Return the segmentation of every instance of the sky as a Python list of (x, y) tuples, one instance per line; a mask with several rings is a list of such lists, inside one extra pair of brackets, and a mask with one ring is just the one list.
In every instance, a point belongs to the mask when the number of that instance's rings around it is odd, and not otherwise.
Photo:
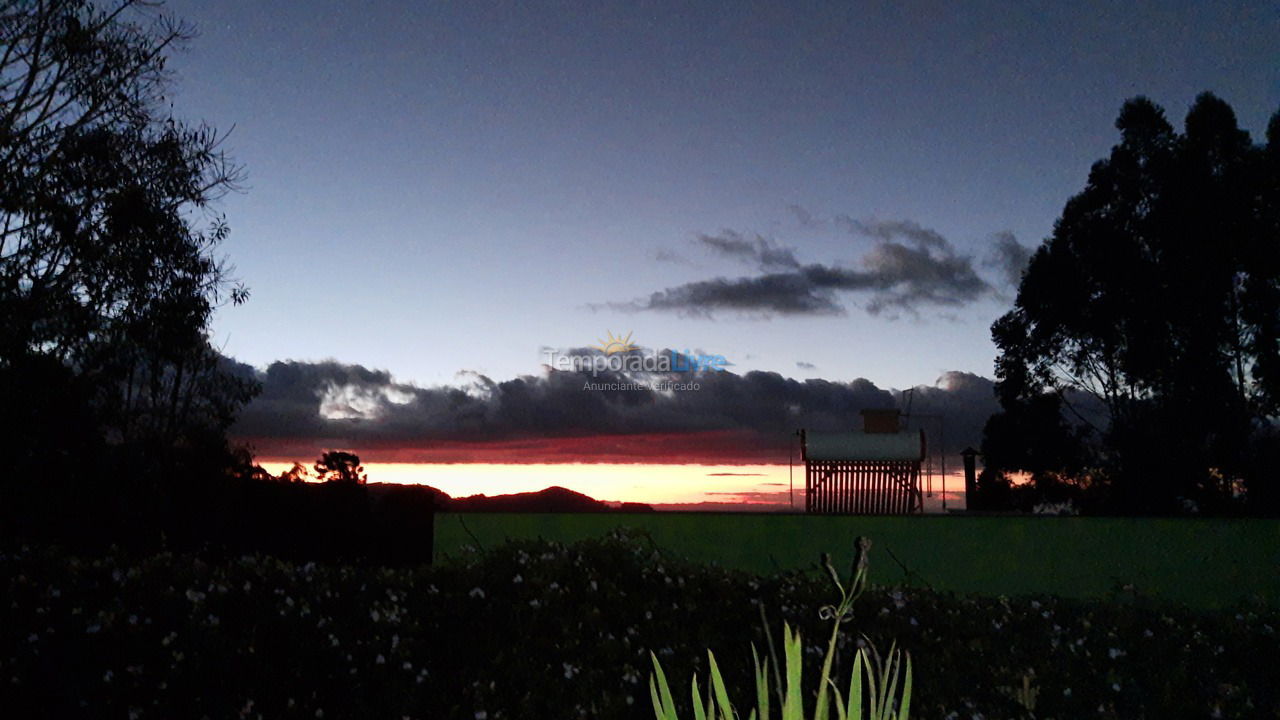
[[(523, 378), (546, 391), (546, 349), (573, 350), (628, 336), (641, 348), (720, 357), (745, 388), (753, 371), (794, 383), (775, 401), (803, 415), (821, 402), (796, 395), (820, 381), (856, 396), (861, 378), (883, 391), (921, 386), (970, 391), (993, 375), (990, 323), (1010, 308), (1020, 266), (1116, 139), (1114, 120), (1124, 99), (1144, 94), (1164, 107), (1177, 126), (1197, 94), (1208, 89), (1225, 99), (1256, 138), (1280, 103), (1280, 9), (1274, 3), (552, 2), (274, 2), (170, 0), (166, 7), (200, 31), (186, 52), (173, 58), (175, 114), (231, 131), (225, 147), (246, 169), (244, 188), (220, 203), (233, 232), (222, 248), (253, 295), (247, 304), (218, 312), (213, 338), (223, 353), (263, 373), (276, 362), (322, 384), (271, 389), (239, 431), (279, 450), (297, 433), (280, 425), (295, 411), (324, 415), (317, 436), (401, 447), (387, 459), (482, 426), (455, 423), (443, 434), (436, 414), (409, 429), (357, 428), (458, 388), (493, 404), (494, 387)], [(613, 422), (609, 433), (741, 429), (740, 422)], [(539, 433), (541, 417), (504, 424), (507, 438)], [(278, 414), (291, 391), (314, 401)], [(552, 422), (546, 434), (595, 432)], [(854, 425), (852, 407), (832, 423)]]

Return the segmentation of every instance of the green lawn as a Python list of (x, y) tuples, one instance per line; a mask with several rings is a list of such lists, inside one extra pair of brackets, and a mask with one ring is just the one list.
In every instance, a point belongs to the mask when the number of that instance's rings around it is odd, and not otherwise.
[(488, 548), (507, 538), (543, 538), (562, 542), (597, 536), (622, 525), (647, 531), (658, 545), (694, 559), (755, 572), (809, 567), (823, 551), (845, 556), (857, 535), (872, 537), (879, 562), (873, 567), (872, 582), (906, 584), (987, 595), (1044, 593), (1076, 598), (1100, 597), (1126, 584), (1141, 594), (1205, 609), (1225, 608), (1244, 598), (1257, 597), (1271, 605), (1280, 601), (1280, 521), (1247, 519), (917, 516), (913, 517), (860, 517), (717, 513), (713, 514), (465, 514), (441, 513), (435, 519), (435, 556), (455, 555), (475, 539)]

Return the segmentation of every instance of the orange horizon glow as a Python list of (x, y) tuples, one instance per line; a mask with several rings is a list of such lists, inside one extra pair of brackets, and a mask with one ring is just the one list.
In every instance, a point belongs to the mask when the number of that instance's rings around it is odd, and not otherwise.
[[(694, 506), (687, 509), (804, 511), (804, 467), (797, 463), (790, 471), (787, 464), (730, 465), (610, 463), (426, 463), (364, 462), (368, 482), (430, 485), (456, 498), (482, 494), (489, 496), (540, 491), (557, 485), (605, 502), (636, 502), (659, 506)], [(963, 508), (963, 475), (949, 472), (947, 480), (947, 503), (950, 508)], [(941, 511), (941, 477), (934, 476), (934, 496), (925, 498), (925, 512)], [(277, 475), (291, 468), (294, 462), (272, 457), (259, 463), (267, 471)]]

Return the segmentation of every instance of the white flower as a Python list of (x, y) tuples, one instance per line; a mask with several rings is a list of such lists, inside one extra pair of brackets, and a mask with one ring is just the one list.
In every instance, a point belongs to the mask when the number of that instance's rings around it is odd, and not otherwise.
[(375, 659), (375, 663), (379, 665), (385, 664), (386, 661), (384, 655), (378, 654)]
[(568, 663), (562, 663), (564, 670), (564, 677), (567, 679), (571, 679), (578, 673), (578, 669), (572, 665)]
[(520, 574), (516, 574), (513, 579), (513, 583), (518, 584), (522, 583), (523, 582), (523, 578)]
[(470, 597), (484, 599), (485, 595), (484, 591), (480, 587), (475, 587), (469, 592)]
[(486, 711), (482, 710), (479, 710), (474, 713), (475, 720), (487, 720), (488, 716)]

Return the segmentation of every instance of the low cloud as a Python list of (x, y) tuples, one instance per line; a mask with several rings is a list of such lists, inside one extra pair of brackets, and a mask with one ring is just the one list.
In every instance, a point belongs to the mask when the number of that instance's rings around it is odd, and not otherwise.
[(665, 311), (687, 316), (712, 316), (721, 311), (729, 311), (741, 314), (768, 317), (775, 315), (841, 315), (846, 312), (830, 289), (817, 285), (804, 272), (788, 272), (736, 278), (719, 278), (688, 283), (652, 293), (649, 297), (621, 303), (608, 303), (610, 308), (625, 311)]
[(1033, 249), (1020, 243), (1011, 231), (1003, 231), (993, 236), (993, 241), (986, 258), (985, 264), (990, 267), (995, 268), (1000, 274), (1002, 280), (1011, 288), (1015, 289), (1020, 285), (1022, 273), (1026, 268), (1033, 253)]
[(996, 292), (974, 269), (972, 258), (958, 253), (941, 234), (910, 221), (861, 221), (845, 218), (841, 221), (847, 229), (877, 241), (860, 259), (860, 267), (799, 263), (793, 249), (783, 247), (760, 235), (749, 236), (733, 231), (698, 236), (697, 243), (716, 254), (750, 264), (762, 274), (735, 278), (719, 277), (676, 285), (630, 301), (606, 303), (609, 308), (631, 312), (649, 311), (712, 317), (721, 311), (759, 317), (806, 315), (842, 315), (847, 311), (840, 296), (849, 296), (870, 314), (896, 317), (903, 313), (916, 314), (923, 308), (960, 307)]
[(699, 244), (717, 254), (742, 260), (764, 271), (798, 268), (800, 264), (795, 257), (793, 249), (781, 247), (771, 240), (758, 234), (748, 237), (733, 230), (724, 230), (716, 235), (701, 234), (696, 238)]
[(816, 369), (816, 365), (812, 363), (804, 361), (796, 361), (796, 365), (798, 369), (807, 370), (811, 370)]
[(787, 204), (787, 209), (801, 226), (807, 228), (815, 228), (820, 227), (822, 223), (806, 208), (797, 204)]
[[(547, 369), (544, 373), (500, 382), (479, 374), (467, 374), (459, 385), (425, 388), (396, 381), (388, 372), (330, 361), (274, 363), (263, 372), (237, 365), (262, 383), (263, 392), (242, 411), (232, 434), (251, 443), (261, 457), (308, 461), (325, 448), (353, 448), (368, 462), (684, 462), (718, 464), (785, 462), (796, 428), (825, 431), (857, 429), (863, 408), (907, 407), (906, 396), (863, 379), (841, 382), (816, 379), (798, 380), (770, 372), (705, 371), (694, 374), (599, 374)], [(910, 405), (915, 413), (938, 413), (945, 416), (948, 453), (980, 442), (982, 426), (996, 407), (990, 379), (962, 373), (948, 373), (934, 386), (915, 389)], [(643, 390), (584, 390), (584, 383), (632, 382), (659, 379), (696, 380), (700, 389), (671, 392)]]
[(837, 226), (853, 234), (865, 236), (887, 242), (906, 241), (919, 247), (936, 249), (951, 252), (951, 246), (948, 240), (935, 230), (926, 228), (911, 220), (880, 221), (876, 220), (858, 220), (845, 215), (838, 215), (835, 220)]

